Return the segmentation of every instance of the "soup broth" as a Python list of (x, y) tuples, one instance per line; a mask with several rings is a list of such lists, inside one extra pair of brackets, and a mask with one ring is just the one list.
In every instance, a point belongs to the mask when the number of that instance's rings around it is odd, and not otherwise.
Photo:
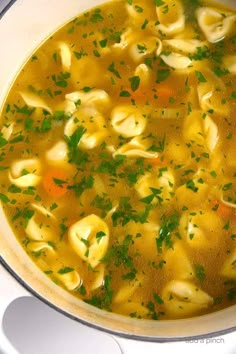
[(34, 262), (57, 284), (91, 305), (127, 316), (157, 320), (192, 317), (218, 310), (236, 304), (236, 128), (235, 119), (236, 95), (236, 13), (208, 2), (179, 0), (123, 0), (109, 2), (80, 15), (59, 29), (36, 50), (22, 68), (11, 87), (1, 112), (0, 141), (0, 200), (15, 235)]

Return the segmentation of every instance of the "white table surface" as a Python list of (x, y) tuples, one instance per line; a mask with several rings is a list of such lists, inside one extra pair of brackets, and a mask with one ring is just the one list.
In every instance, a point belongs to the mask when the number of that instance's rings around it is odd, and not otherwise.
[[(34, 297), (22, 297), (15, 300), (9, 305), (4, 314), (2, 327), (5, 334), (13, 346), (19, 354), (122, 354), (143, 354), (146, 352), (149, 354), (171, 354), (175, 353), (188, 354), (207, 354), (211, 353), (218, 354), (236, 354), (236, 333), (233, 333), (213, 338), (182, 342), (168, 343), (147, 343), (118, 338), (88, 327), (66, 317), (60, 313), (52, 309)], [(11, 352), (3, 353), (4, 354), (11, 354)]]

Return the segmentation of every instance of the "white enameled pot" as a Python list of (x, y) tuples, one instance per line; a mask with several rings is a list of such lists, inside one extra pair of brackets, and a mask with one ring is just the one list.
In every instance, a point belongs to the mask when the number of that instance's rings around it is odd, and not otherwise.
[[(8, 295), (5, 289), (1, 289), (1, 276), (4, 277), (2, 269), (0, 273), (0, 321), (6, 307), (12, 299), (26, 293), (33, 295), (65, 315), (82, 323), (117, 336), (133, 339), (154, 342), (167, 342), (215, 336), (234, 331), (236, 327), (236, 306), (211, 314), (190, 319), (167, 321), (150, 321), (127, 318), (100, 310), (77, 299), (57, 286), (42, 273), (29, 258), (16, 240), (0, 206), (0, 260), (3, 265), (17, 281), (13, 290)], [(1, 47), (0, 64), (0, 107), (11, 83), (19, 69), (35, 48), (51, 33), (65, 22), (82, 12), (96, 5), (100, 5), (104, 0), (18, 0), (11, 1), (12, 5), (3, 15), (0, 21), (0, 41)], [(236, 0), (228, 0), (232, 4), (236, 5)]]

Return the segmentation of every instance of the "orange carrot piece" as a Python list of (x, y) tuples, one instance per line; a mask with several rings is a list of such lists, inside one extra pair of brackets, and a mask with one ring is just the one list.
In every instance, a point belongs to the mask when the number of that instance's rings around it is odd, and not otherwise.
[(219, 200), (214, 200), (212, 203), (212, 209), (217, 211), (215, 212), (219, 213), (217, 214), (223, 218), (227, 218), (232, 216), (234, 212), (233, 208), (224, 204)]
[(48, 170), (44, 176), (43, 179), (43, 186), (48, 195), (55, 197), (59, 197), (64, 195), (67, 193), (68, 189), (67, 190), (68, 184), (68, 176), (66, 172), (62, 169), (57, 168), (53, 168), (49, 170)]
[(152, 158), (148, 159), (148, 162), (153, 166), (166, 166), (167, 164), (167, 163), (166, 159), (162, 156), (158, 155), (160, 156), (155, 157), (157, 158)]
[(150, 92), (147, 88), (146, 90), (140, 88), (140, 89), (137, 90), (131, 93), (132, 98), (136, 101), (141, 101), (150, 99)]
[(135, 91), (130, 90), (129, 88), (126, 88), (122, 91), (126, 93), (125, 95), (119, 97), (121, 98), (119, 99), (126, 100), (130, 101), (131, 99), (136, 101), (137, 102), (142, 102), (149, 99), (150, 98), (150, 94), (149, 90), (145, 90), (140, 88)]
[(155, 91), (159, 101), (163, 104), (165, 105), (169, 103), (171, 97), (175, 98), (175, 94), (173, 88), (165, 83), (163, 83), (157, 86)]
[(127, 96), (124, 96), (121, 98), (126, 99), (133, 99), (137, 102), (142, 102), (150, 100), (158, 99), (159, 102), (163, 105), (167, 105), (169, 102), (171, 97), (175, 98), (177, 96), (176, 95), (172, 87), (166, 83), (162, 83), (154, 87), (149, 88), (139, 87), (136, 91), (132, 91), (129, 89), (124, 89), (124, 92), (127, 92)]

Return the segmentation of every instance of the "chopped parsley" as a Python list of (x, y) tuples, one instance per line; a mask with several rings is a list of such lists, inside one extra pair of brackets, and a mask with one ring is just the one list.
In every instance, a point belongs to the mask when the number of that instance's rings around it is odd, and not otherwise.
[(178, 213), (173, 213), (172, 215), (168, 216), (164, 214), (162, 217), (161, 224), (158, 234), (158, 236), (156, 239), (156, 244), (158, 252), (158, 253), (162, 253), (163, 247), (163, 245), (169, 248), (173, 248), (173, 241), (172, 239), (173, 235), (179, 237), (179, 235), (177, 231), (177, 229), (179, 225), (179, 221), (180, 217)]
[(206, 274), (205, 269), (202, 265), (198, 264), (195, 264), (193, 265), (195, 274), (199, 281), (201, 281), (201, 282), (205, 280), (206, 278)]

